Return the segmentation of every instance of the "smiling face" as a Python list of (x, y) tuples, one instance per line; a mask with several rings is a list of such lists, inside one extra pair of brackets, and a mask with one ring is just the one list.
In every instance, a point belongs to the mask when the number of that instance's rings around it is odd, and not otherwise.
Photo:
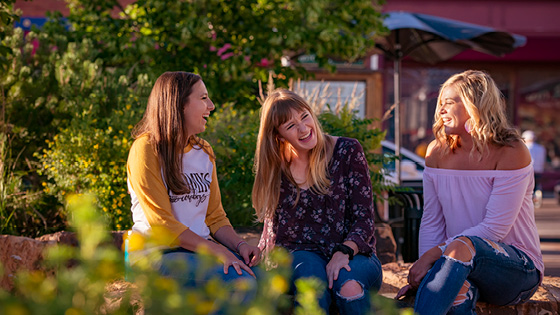
[(281, 141), (286, 141), (299, 153), (307, 152), (314, 148), (317, 144), (317, 139), (315, 123), (311, 114), (306, 110), (302, 111), (298, 111), (294, 109), (291, 109), (291, 118), (289, 119), (278, 127), (279, 136)]
[(470, 117), (456, 89), (453, 85), (445, 87), (442, 92), (438, 109), (440, 115), (442, 120), (445, 132), (448, 135), (458, 135), (467, 133), (465, 128), (465, 124)]
[(194, 84), (191, 94), (189, 96), (188, 101), (184, 108), (184, 119), (187, 135), (187, 139), (192, 136), (205, 131), (206, 122), (207, 122), (206, 118), (210, 115), (210, 113), (215, 107), (213, 103), (210, 99), (205, 85), (202, 80), (201, 80)]

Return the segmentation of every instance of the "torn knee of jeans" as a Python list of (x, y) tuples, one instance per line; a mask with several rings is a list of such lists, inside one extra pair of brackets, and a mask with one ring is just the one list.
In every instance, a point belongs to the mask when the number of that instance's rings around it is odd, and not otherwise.
[[(339, 292), (337, 292), (337, 296), (344, 299), (349, 302), (352, 301), (359, 299), (363, 297), (365, 293), (364, 292), (363, 284), (356, 280), (352, 280), (350, 279), (343, 283)], [(361, 292), (357, 294), (350, 296), (346, 296), (341, 294), (342, 289), (345, 285), (349, 283), (350, 281), (354, 281), (355, 282), (360, 286), (361, 290)]]
[[(453, 244), (461, 243), (462, 245), (466, 246), (466, 248), (470, 253), (471, 257), (470, 259), (474, 258), (475, 254), (476, 256), (476, 251), (474, 247), (474, 245), (471, 240), (464, 236), (459, 236), (455, 238), (454, 239), (450, 245)], [(450, 247), (446, 248), (449, 249), (449, 248)]]
[(464, 303), (468, 298), (467, 294), (469, 291), (470, 287), (470, 283), (466, 281), (465, 281), (461, 289), (453, 303), (453, 306), (456, 306)]
[(442, 255), (443, 258), (450, 261), (459, 263), (465, 266), (472, 266), (473, 262), (473, 261), (472, 257), (471, 260), (467, 261), (467, 262), (459, 260), (455, 258), (451, 257), (447, 255)]

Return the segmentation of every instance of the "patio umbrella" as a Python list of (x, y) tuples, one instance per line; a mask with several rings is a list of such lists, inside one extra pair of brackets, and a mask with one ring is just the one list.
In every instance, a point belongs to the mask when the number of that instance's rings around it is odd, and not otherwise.
[(395, 153), (397, 157), (396, 164), (396, 176), (399, 186), (401, 182), (400, 155), (401, 140), (400, 109), (400, 82), (401, 60), (407, 56), (416, 61), (424, 63), (433, 64), (450, 59), (463, 51), (470, 49), (499, 57), (512, 52), (518, 47), (523, 46), (526, 42), (526, 37), (497, 30), (490, 27), (424, 14), (407, 12), (388, 12), (383, 24), (391, 31), (388, 35), (377, 40), (377, 47), (383, 51), (389, 57), (394, 60), (394, 66), (395, 142), (396, 148)]

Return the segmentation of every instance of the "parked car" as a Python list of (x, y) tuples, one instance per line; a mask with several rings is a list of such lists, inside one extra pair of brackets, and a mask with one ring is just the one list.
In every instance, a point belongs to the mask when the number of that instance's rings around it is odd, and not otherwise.
[[(401, 147), (400, 152), (402, 158), (401, 161), (401, 182), (403, 186), (422, 186), (423, 173), (425, 166), (425, 160), (410, 150)], [(396, 176), (395, 163), (394, 159), (390, 162), (385, 164), (385, 178), (395, 183), (397, 182)], [(385, 140), (381, 142), (383, 155), (394, 156), (396, 147), (394, 143)]]

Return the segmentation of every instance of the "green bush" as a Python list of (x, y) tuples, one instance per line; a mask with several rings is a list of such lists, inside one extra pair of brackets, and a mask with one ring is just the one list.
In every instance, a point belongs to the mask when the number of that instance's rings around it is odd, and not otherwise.
[(385, 136), (385, 132), (371, 126), (373, 119), (361, 119), (357, 117), (356, 112), (352, 110), (347, 106), (342, 106), (338, 113), (328, 110), (318, 116), (325, 131), (331, 135), (348, 137), (357, 139), (362, 146), (367, 160), (370, 167), (370, 171), (372, 178), (372, 188), (375, 194), (380, 195), (383, 190), (391, 189), (384, 180), (381, 172), (384, 160), (384, 156), (379, 153), (381, 146), (381, 142)]
[[(52, 141), (46, 140), (48, 147), (44, 149), (40, 158), (43, 169), (39, 172), (49, 179), (43, 183), (45, 192), (57, 196), (62, 203), (67, 194), (91, 192), (98, 196), (98, 204), (110, 220), (112, 229), (120, 230), (131, 228), (130, 202), (126, 181), (126, 163), (130, 147), (132, 143), (131, 132), (133, 126), (141, 119), (146, 99), (137, 97), (148, 92), (150, 83), (145, 76), (138, 78), (135, 88), (129, 88), (128, 78), (122, 76), (116, 81), (110, 81), (116, 77), (110, 75), (106, 76), (100, 75), (91, 78), (93, 87), (89, 98), (85, 98), (81, 106), (85, 107), (76, 119), (72, 120), (68, 127), (60, 130), (58, 134), (54, 136)], [(106, 116), (94, 113), (107, 104), (112, 104), (113, 108)]]

